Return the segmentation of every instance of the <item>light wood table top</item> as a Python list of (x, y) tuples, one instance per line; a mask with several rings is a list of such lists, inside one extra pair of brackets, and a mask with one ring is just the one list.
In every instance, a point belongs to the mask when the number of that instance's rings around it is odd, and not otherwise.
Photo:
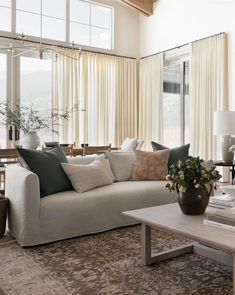
[(131, 211), (123, 212), (124, 215), (131, 217), (140, 222), (151, 226), (171, 231), (193, 239), (201, 243), (218, 249), (224, 251), (235, 253), (235, 233), (224, 229), (217, 228), (203, 224), (203, 220), (208, 213), (212, 213), (218, 210), (224, 210), (222, 209), (208, 207), (204, 215), (196, 215), (192, 216), (188, 215), (184, 215), (180, 209), (178, 203), (173, 203), (175, 204), (171, 204), (147, 208), (140, 209)]

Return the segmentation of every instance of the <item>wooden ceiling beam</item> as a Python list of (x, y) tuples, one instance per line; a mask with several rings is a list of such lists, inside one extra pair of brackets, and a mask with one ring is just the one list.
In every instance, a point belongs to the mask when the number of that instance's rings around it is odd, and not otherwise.
[(153, 2), (156, 2), (156, 0), (120, 0), (124, 3), (136, 9), (142, 13), (148, 16), (149, 16), (153, 14)]

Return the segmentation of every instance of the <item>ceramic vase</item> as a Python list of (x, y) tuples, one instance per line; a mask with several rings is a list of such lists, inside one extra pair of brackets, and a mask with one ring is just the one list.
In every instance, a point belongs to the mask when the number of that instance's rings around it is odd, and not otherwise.
[(38, 133), (28, 133), (24, 135), (22, 142), (22, 147), (24, 148), (33, 149), (37, 149), (40, 143), (40, 139), (38, 135), (36, 134)]
[(193, 187), (187, 188), (185, 192), (179, 192), (178, 197), (178, 202), (180, 207), (182, 211), (185, 215), (196, 215), (203, 214), (205, 211), (207, 207), (209, 202), (209, 198), (212, 190), (212, 185), (210, 185), (210, 190), (208, 191), (206, 187), (204, 188), (197, 188)]

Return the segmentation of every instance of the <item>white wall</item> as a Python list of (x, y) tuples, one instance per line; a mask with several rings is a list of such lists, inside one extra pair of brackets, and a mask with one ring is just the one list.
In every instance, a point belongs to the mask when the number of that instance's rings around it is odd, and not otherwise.
[(104, 3), (102, 4), (113, 6), (115, 12), (114, 19), (114, 26), (115, 30), (114, 34), (115, 38), (114, 43), (114, 53), (120, 55), (128, 56), (133, 57), (139, 57), (139, 26), (140, 20), (138, 11), (135, 10), (122, 3), (117, 0), (94, 0), (97, 2)]
[(235, 19), (234, 15), (235, 11), (235, 0), (158, 0), (154, 6), (154, 13), (151, 17), (140, 16), (140, 56), (144, 56), (164, 50), (189, 42), (221, 32), (225, 32), (228, 33), (229, 48), (229, 83), (230, 109), (235, 110)]

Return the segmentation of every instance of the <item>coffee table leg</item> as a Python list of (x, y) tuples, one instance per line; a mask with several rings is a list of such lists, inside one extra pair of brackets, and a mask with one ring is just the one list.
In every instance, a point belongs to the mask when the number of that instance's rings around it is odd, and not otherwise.
[(143, 223), (142, 226), (142, 252), (144, 265), (146, 266), (151, 264), (151, 227)]
[(235, 295), (235, 254), (233, 254), (233, 295)]
[(145, 266), (146, 266), (163, 261), (169, 259), (180, 256), (187, 253), (191, 253), (193, 252), (194, 244), (192, 243), (182, 246), (171, 249), (170, 250), (162, 251), (154, 255), (152, 255), (151, 250), (151, 226), (150, 226), (146, 224), (142, 223), (142, 247), (143, 261)]

